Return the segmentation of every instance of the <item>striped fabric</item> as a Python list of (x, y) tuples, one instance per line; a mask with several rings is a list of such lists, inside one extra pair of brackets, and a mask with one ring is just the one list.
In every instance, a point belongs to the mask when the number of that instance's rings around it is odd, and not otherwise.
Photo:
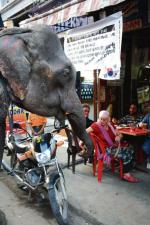
[(72, 6), (68, 3), (64, 5), (63, 6), (63, 10), (61, 6), (57, 8), (51, 10), (42, 14), (38, 15), (34, 17), (20, 22), (20, 27), (30, 27), (35, 25), (36, 24), (41, 24), (52, 25), (66, 21), (71, 18), (73, 17), (77, 17), (85, 15), (89, 12), (95, 11), (106, 7), (109, 6), (118, 4), (126, 0), (86, 0), (84, 1), (78, 0), (72, 2)]
[(124, 124), (128, 125), (133, 123), (136, 124), (137, 124), (142, 121), (143, 117), (143, 115), (142, 114), (138, 114), (134, 116), (130, 115), (127, 115), (120, 119), (120, 124)]

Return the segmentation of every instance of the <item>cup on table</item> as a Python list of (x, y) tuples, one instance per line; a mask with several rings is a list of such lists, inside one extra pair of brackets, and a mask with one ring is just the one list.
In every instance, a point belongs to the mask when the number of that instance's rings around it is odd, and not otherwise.
[(147, 123), (140, 122), (139, 125), (140, 128), (145, 129), (147, 128)]
[(129, 124), (130, 130), (131, 132), (135, 131), (136, 127), (137, 126), (133, 123), (131, 123)]
[(147, 128), (147, 124), (146, 123), (142, 123), (142, 129), (146, 129)]

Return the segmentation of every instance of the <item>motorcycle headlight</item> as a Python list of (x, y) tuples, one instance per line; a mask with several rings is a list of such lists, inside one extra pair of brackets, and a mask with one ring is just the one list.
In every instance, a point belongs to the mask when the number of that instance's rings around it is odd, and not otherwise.
[(41, 153), (36, 153), (35, 151), (35, 155), (38, 162), (42, 164), (49, 162), (51, 158), (51, 154), (49, 149), (47, 149), (47, 150)]
[(53, 137), (50, 141), (50, 147), (51, 155), (52, 157), (55, 152), (56, 148), (56, 141)]

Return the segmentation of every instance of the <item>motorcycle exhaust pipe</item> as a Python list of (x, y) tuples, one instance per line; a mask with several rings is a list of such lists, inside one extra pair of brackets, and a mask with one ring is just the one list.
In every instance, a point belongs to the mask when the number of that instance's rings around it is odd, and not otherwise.
[(22, 178), (18, 175), (17, 175), (15, 171), (13, 171), (11, 167), (5, 162), (3, 161), (5, 160), (2, 160), (2, 164), (4, 169), (9, 173), (11, 173), (11, 175), (13, 175), (21, 184), (25, 185), (29, 188), (34, 191), (36, 188), (33, 187), (26, 182), (24, 182)]

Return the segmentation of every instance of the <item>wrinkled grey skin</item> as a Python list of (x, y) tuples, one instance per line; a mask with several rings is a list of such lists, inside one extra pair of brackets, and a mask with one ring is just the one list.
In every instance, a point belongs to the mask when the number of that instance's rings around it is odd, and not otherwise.
[[(17, 105), (25, 109), (34, 113), (48, 117), (52, 116), (56, 116), (59, 120), (63, 120), (66, 115), (76, 134), (85, 144), (92, 155), (93, 147), (89, 137), (85, 130), (85, 119), (83, 114), (82, 107), (75, 90), (75, 80), (76, 74), (72, 64), (71, 63), (64, 53), (59, 40), (56, 35), (52, 32), (48, 26), (38, 26), (31, 29), (14, 28), (1, 31), (0, 36), (0, 101), (1, 105), (0, 110), (0, 135), (1, 139), (0, 144), (0, 152), (3, 152), (4, 140), (4, 133), (5, 127), (4, 123), (10, 102), (14, 102)], [(2, 158), (2, 154), (0, 154), (0, 163)]]

